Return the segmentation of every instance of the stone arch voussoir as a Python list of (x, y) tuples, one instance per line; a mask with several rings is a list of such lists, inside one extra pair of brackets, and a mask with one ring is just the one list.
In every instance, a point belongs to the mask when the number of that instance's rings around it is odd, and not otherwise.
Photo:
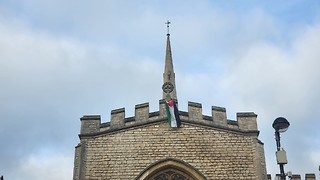
[(151, 177), (158, 173), (163, 171), (164, 172), (169, 169), (175, 170), (181, 172), (181, 173), (186, 175), (191, 178), (197, 180), (206, 180), (205, 176), (202, 174), (195, 168), (191, 165), (181, 160), (173, 158), (167, 158), (163, 159), (151, 164), (142, 171), (140, 173), (136, 179), (137, 180), (147, 180)]

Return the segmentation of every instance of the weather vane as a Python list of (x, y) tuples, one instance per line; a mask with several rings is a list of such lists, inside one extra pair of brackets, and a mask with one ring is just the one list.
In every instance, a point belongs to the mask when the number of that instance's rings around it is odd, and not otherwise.
[(169, 34), (169, 26), (171, 23), (168, 19), (167, 22), (164, 24), (167, 24), (167, 34)]

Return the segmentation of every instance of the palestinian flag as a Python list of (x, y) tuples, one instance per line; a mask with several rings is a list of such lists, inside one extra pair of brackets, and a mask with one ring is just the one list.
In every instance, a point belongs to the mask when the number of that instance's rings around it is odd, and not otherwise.
[(169, 122), (170, 127), (180, 127), (181, 123), (181, 121), (179, 117), (178, 110), (174, 100), (170, 100), (168, 103), (166, 100), (166, 107), (168, 119), (168, 124)]

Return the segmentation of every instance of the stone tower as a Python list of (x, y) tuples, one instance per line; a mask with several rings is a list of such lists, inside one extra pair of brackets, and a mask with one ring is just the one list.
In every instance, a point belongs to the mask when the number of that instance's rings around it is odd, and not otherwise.
[[(225, 107), (211, 106), (211, 116), (202, 115), (202, 104), (194, 102), (188, 102), (188, 111), (177, 111), (178, 115), (181, 121), (181, 126), (177, 128), (171, 128), (167, 121), (165, 93), (159, 103), (159, 110), (155, 112), (149, 112), (149, 103), (136, 104), (135, 109), (135, 116), (126, 118), (124, 108), (111, 110), (111, 121), (101, 122), (100, 115), (86, 115), (80, 118), (81, 124), (79, 137), (81, 142), (75, 147), (74, 169), (73, 180), (129, 179), (144, 180), (171, 180), (183, 179), (204, 180), (208, 179), (233, 180), (243, 179), (252, 180), (267, 180), (263, 143), (258, 139), (259, 131), (257, 125), (257, 115), (252, 112), (238, 112), (236, 120), (228, 120)], [(170, 93), (171, 99), (177, 99), (175, 77), (173, 67), (169, 33), (168, 32), (166, 49), (165, 68), (163, 76), (164, 84), (171, 83), (174, 87)]]

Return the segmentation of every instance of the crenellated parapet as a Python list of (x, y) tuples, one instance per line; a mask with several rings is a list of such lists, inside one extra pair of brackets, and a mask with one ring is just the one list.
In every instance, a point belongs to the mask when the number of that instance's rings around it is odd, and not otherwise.
[(139, 104), (135, 106), (135, 120), (138, 121), (145, 121), (149, 119), (149, 103), (142, 103), (144, 104)]
[(241, 112), (237, 113), (237, 120), (239, 128), (239, 129), (244, 130), (257, 130), (257, 123), (256, 118), (257, 120), (257, 115), (255, 113), (251, 112), (244, 112), (240, 113)]
[(191, 102), (189, 100), (188, 105), (188, 119), (191, 120), (195, 121), (199, 121), (203, 120), (202, 108), (202, 104), (193, 102)]
[(80, 134), (88, 134), (98, 132), (100, 129), (101, 122), (101, 118), (100, 115), (86, 115), (80, 118), (81, 122), (81, 125)]
[(212, 113), (213, 123), (218, 126), (222, 126), (224, 127), (228, 126), (226, 113), (226, 108), (216, 106), (212, 106)]
[[(300, 174), (292, 174), (290, 177), (291, 180), (316, 180), (316, 177), (314, 173), (308, 173), (304, 175), (304, 179), (303, 177), (302, 179), (303, 175), (302, 176), (301, 178), (301, 176)], [(273, 179), (275, 180), (280, 179), (280, 174), (276, 174), (274, 178), (272, 178), (271, 174), (268, 174), (267, 176), (267, 180), (271, 180)]]
[[(111, 117), (110, 121), (105, 123), (101, 123), (100, 115), (86, 115), (81, 118), (81, 128), (80, 135), (84, 135), (95, 134), (105, 132), (109, 132), (119, 130), (126, 128), (134, 127), (167, 120), (167, 116), (165, 104), (165, 100), (159, 100), (159, 111), (154, 112), (150, 112), (149, 107), (149, 103), (136, 104), (135, 109), (135, 115), (132, 117), (125, 117), (125, 108), (116, 109), (111, 111)], [(217, 106), (212, 106), (211, 108), (212, 112), (211, 116), (203, 115), (202, 112), (202, 103), (190, 102), (189, 100), (188, 105), (188, 111), (179, 111), (179, 115), (182, 123), (191, 123), (195, 124), (208, 126), (216, 128), (221, 128), (227, 130), (237, 131), (244, 132), (258, 132), (257, 123), (257, 115), (252, 112), (241, 112), (237, 113), (237, 120), (231, 120), (227, 119), (226, 108)]]
[(111, 117), (110, 126), (113, 128), (120, 128), (125, 126), (125, 108), (119, 108), (121, 109), (116, 109), (111, 111)]

